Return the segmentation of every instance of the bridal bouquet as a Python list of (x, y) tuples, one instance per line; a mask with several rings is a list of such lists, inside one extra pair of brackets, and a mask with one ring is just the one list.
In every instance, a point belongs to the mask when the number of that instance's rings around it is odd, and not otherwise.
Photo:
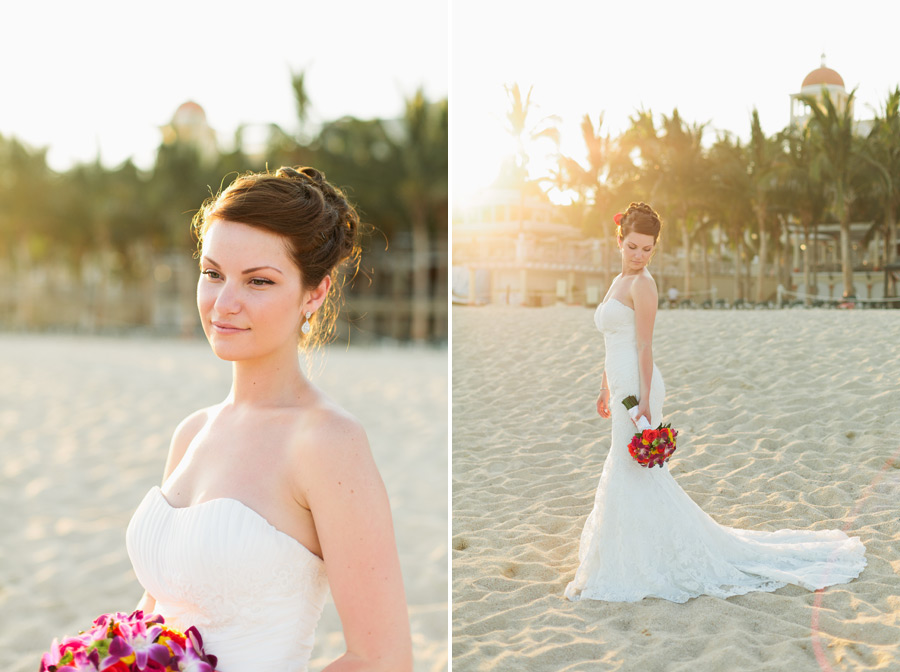
[(43, 655), (39, 672), (75, 672), (84, 670), (102, 672), (215, 672), (216, 657), (203, 651), (201, 636), (194, 626), (183, 633), (165, 626), (163, 616), (152, 614), (145, 617), (142, 611), (138, 610), (129, 615), (122, 613), (105, 614), (95, 619), (91, 629), (76, 636), (66, 638), (60, 643), (54, 639), (48, 652)]
[[(661, 425), (653, 430), (645, 417), (641, 416), (637, 423), (639, 431), (635, 433), (628, 447), (631, 455), (638, 464), (651, 468), (655, 465), (662, 466), (670, 457), (676, 448), (676, 441), (677, 431), (671, 428), (671, 424)], [(622, 403), (628, 410), (633, 419), (637, 412), (638, 403), (636, 398), (632, 395), (625, 398)]]

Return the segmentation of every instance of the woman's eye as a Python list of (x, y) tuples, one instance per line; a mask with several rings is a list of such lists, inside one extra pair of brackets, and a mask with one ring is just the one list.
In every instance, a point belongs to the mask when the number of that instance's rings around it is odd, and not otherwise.
[(262, 278), (253, 278), (249, 283), (255, 286), (259, 286), (272, 285), (276, 283), (268, 279)]
[(201, 271), (201, 275), (205, 275), (211, 279), (218, 279), (221, 277), (218, 272), (210, 269)]

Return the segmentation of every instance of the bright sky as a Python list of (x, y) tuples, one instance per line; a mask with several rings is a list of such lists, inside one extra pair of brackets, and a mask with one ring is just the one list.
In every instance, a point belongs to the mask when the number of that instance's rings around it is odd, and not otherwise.
[[(534, 121), (551, 114), (562, 116), (562, 153), (583, 161), (586, 156), (578, 125), (586, 112), (596, 123), (599, 114), (604, 112), (604, 129), (614, 136), (629, 127), (629, 117), (641, 108), (670, 115), (675, 106), (689, 123), (711, 122), (710, 127), (728, 130), (747, 139), (754, 105), (759, 111), (763, 131), (771, 135), (789, 124), (790, 94), (799, 92), (804, 77), (819, 66), (821, 53), (826, 53), (826, 65), (841, 74), (848, 91), (857, 86), (856, 118), (872, 118), (870, 106), (881, 109), (889, 91), (900, 83), (900, 41), (897, 36), (900, 6), (895, 0), (865, 0), (855, 3), (833, 0), (758, 0), (744, 4), (709, 0), (645, 0), (639, 3), (626, 0), (557, 0), (539, 3), (532, 0), (453, 0), (451, 21), (452, 77), (451, 84), (452, 182), (454, 204), (463, 204), (478, 188), (490, 183), (496, 176), (502, 157), (512, 151), (511, 141), (504, 131), (504, 116), (509, 106), (503, 85), (518, 82), (524, 93), (533, 84), (532, 100), (539, 105)], [(546, 170), (551, 162), (540, 158), (552, 148), (546, 144), (538, 146), (531, 167)]]
[(400, 116), (404, 100), (421, 87), (431, 100), (448, 96), (448, 10), (445, 3), (410, 0), (330, 0), (326, 3), (301, 0), (233, 1), (156, 0), (148, 2), (50, 0), (4, 4), (4, 34), (0, 44), (0, 134), (13, 135), (35, 147), (49, 146), (48, 161), (56, 169), (95, 159), (99, 147), (104, 165), (116, 166), (131, 155), (142, 168), (151, 165), (161, 138), (159, 128), (169, 122), (178, 105), (190, 99), (200, 104), (221, 141), (229, 144), (239, 123), (277, 123), (290, 132), (297, 130), (296, 109), (290, 82), (291, 71), (306, 70), (306, 88), (312, 104), (311, 122), (351, 115), (364, 118)]

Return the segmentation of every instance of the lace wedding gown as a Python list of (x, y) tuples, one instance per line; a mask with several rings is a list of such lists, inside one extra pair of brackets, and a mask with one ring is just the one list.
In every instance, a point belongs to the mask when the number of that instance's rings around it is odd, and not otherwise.
[[(589, 599), (631, 603), (646, 597), (657, 597), (680, 603), (702, 594), (725, 598), (753, 591), (772, 591), (789, 583), (812, 590), (849, 581), (859, 575), (866, 564), (862, 542), (837, 530), (813, 531), (784, 529), (774, 532), (743, 530), (720, 525), (696, 505), (672, 477), (667, 465), (650, 469), (637, 465), (626, 448), (636, 429), (621, 401), (630, 394), (639, 398), (639, 376), (633, 310), (615, 299), (609, 299), (595, 312), (595, 323), (604, 335), (606, 346), (605, 368), (609, 385), (612, 417), (612, 441), (597, 488), (593, 509), (584, 526), (579, 549), (579, 568), (564, 592), (570, 600)], [(654, 427), (661, 423), (665, 389), (661, 374), (654, 365), (650, 390), (650, 410)]]
[(236, 499), (222, 498), (183, 508), (172, 507), (158, 486), (150, 490), (130, 520), (125, 541), (138, 581), (158, 601), (154, 612), (163, 615), (167, 623), (181, 630), (196, 625), (202, 636), (205, 651), (218, 657), (218, 672), (306, 672), (315, 631), (328, 591), (324, 562), (289, 535), (274, 528), (262, 516)]

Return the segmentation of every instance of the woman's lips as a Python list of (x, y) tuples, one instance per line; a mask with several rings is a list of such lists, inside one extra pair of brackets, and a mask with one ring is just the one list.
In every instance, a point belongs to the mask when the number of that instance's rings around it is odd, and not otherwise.
[(239, 333), (249, 330), (247, 329), (238, 327), (234, 325), (228, 323), (224, 323), (213, 321), (212, 324), (213, 329), (218, 333), (225, 334), (232, 334)]

